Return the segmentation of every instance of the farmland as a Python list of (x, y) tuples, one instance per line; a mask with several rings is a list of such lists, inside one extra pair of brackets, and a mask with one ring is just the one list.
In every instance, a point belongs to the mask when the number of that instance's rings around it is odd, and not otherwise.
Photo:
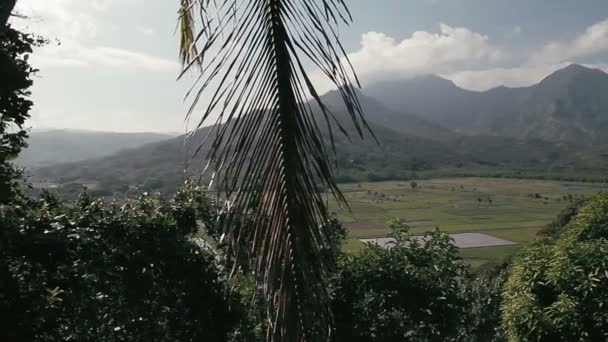
[(387, 236), (386, 222), (393, 218), (400, 218), (407, 221), (412, 233), (417, 234), (439, 227), (442, 231), (450, 233), (471, 232), (478, 232), (519, 243), (514, 246), (486, 247), (461, 250), (463, 257), (475, 264), (480, 264), (487, 260), (501, 259), (517, 250), (520, 246), (533, 240), (539, 230), (552, 221), (561, 210), (577, 200), (591, 196), (599, 191), (608, 190), (607, 184), (565, 182), (533, 180), (479, 178), (452, 178), (442, 179), (419, 180), (414, 182), (381, 182), (348, 184), (341, 187), (348, 202), (351, 210), (340, 210), (335, 203), (330, 202), (330, 207), (348, 227), (351, 239), (347, 244), (347, 249), (355, 251), (360, 244), (357, 240), (361, 238), (372, 238)]

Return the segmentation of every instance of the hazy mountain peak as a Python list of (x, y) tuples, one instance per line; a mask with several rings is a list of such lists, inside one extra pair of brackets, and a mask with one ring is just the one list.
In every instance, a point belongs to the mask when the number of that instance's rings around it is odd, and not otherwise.
[(411, 81), (421, 84), (434, 85), (434, 86), (439, 85), (457, 87), (457, 85), (452, 81), (444, 78), (435, 74), (427, 74), (423, 75), (417, 76), (411, 79)]
[(544, 78), (540, 83), (541, 85), (552, 82), (570, 82), (577, 79), (581, 78), (596, 77), (603, 77), (608, 75), (602, 71), (598, 69), (586, 67), (578, 64), (571, 64), (558, 70)]
[(393, 87), (404, 87), (422, 89), (434, 88), (453, 89), (461, 89), (452, 81), (444, 78), (435, 74), (424, 74), (409, 78), (398, 79), (379, 81), (375, 82), (369, 85), (366, 89)]
[(555, 72), (556, 73), (596, 73), (597, 71), (601, 71), (601, 70), (594, 68), (590, 68), (579, 64), (573, 63)]

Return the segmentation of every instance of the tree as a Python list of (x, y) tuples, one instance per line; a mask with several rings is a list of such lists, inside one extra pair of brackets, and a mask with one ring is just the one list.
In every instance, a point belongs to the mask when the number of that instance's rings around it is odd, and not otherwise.
[(0, 30), (3, 30), (7, 24), (9, 18), (12, 14), (12, 12), (16, 4), (16, 0), (0, 0)]
[(12, 9), (14, 1), (11, 5), (3, 0), (0, 4), (0, 204), (5, 204), (15, 197), (17, 191), (16, 182), (19, 177), (19, 172), (13, 166), (11, 162), (26, 145), (27, 133), (24, 128), (25, 121), (28, 117), (32, 104), (29, 90), (33, 83), (31, 77), (37, 70), (31, 67), (28, 61), (32, 50), (32, 46), (43, 44), (41, 39), (14, 29), (4, 21)]
[(457, 341), (465, 323), (469, 320), (467, 314), (470, 310), (463, 289), (462, 281), (466, 279), (467, 266), (458, 258), (458, 251), (447, 234), (436, 231), (426, 235), (426, 243), (409, 234), (407, 225), (401, 220), (394, 220), (389, 225), (396, 243), (388, 249), (374, 244), (367, 245), (360, 254), (342, 257), (334, 283), (333, 306), (337, 324), (334, 341), (370, 342), (375, 341)]
[(462, 326), (460, 336), (467, 342), (500, 342), (507, 341), (501, 326), (501, 306), (503, 302), (503, 298), (502, 294), (511, 261), (512, 260), (508, 259), (497, 264), (493, 262), (488, 262), (472, 272), (464, 282), (462, 297), (467, 304), (467, 312), (465, 321)]
[(412, 190), (415, 190), (416, 189), (418, 185), (417, 182), (413, 181), (411, 183), (410, 181), (410, 186)]
[[(270, 324), (269, 339), (275, 341), (327, 341), (331, 315), (325, 282), (326, 274), (320, 251), (328, 233), (320, 223), (328, 221), (329, 217), (321, 192), (321, 186), (328, 189), (343, 206), (346, 202), (335, 182), (318, 122), (325, 122), (333, 144), (332, 132), (336, 127), (344, 131), (330, 111), (321, 101), (306, 71), (304, 58), (310, 60), (337, 86), (359, 135), (367, 128), (351, 80), (352, 74), (348, 63), (343, 64), (342, 59), (346, 57), (337, 37), (338, 22), (350, 22), (350, 16), (342, 0), (270, 0), (214, 2), (207, 0), (180, 0), (181, 56), (185, 73), (198, 68), (200, 73), (188, 117), (192, 114), (201, 99), (209, 99), (197, 128), (209, 121), (211, 113), (218, 113), (220, 119), (211, 135), (215, 138), (207, 158), (214, 170), (219, 188), (225, 192), (230, 209), (224, 222), (227, 240), (236, 248), (249, 248), (258, 285), (264, 290)], [(251, 214), (252, 221), (245, 225), (238, 217)]]
[(503, 308), (502, 324), (509, 341), (604, 341), (608, 336), (608, 268), (606, 262), (608, 258), (608, 194), (602, 193), (589, 200), (585, 204), (571, 221), (555, 235), (542, 237), (519, 254), (510, 272), (506, 286)]
[(76, 203), (64, 204), (47, 193), (42, 200), (0, 209), (0, 245), (4, 247), (0, 252), (0, 320), (3, 324), (0, 334), (1, 341), (143, 341), (227, 341), (244, 315), (238, 296), (227, 297), (228, 291), (216, 263), (216, 255), (195, 237), (199, 234), (197, 219), (212, 225), (215, 218), (211, 219), (200, 208), (201, 203), (193, 192), (182, 191), (169, 201), (153, 196), (145, 196), (122, 205), (110, 204), (82, 195)]

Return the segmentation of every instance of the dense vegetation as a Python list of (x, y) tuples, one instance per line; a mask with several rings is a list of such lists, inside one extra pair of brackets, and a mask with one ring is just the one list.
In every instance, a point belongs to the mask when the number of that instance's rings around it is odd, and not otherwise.
[[(207, 340), (262, 341), (264, 321), (259, 296), (252, 302), (255, 292), (248, 269), (243, 269), (236, 284), (229, 285), (226, 280), (231, 251), (220, 243), (217, 222), (223, 218), (199, 190), (188, 187), (169, 200), (147, 195), (120, 205), (96, 200), (85, 194), (73, 203), (64, 203), (48, 194), (35, 201), (23, 199), (3, 208), (0, 215), (2, 253), (0, 257), (0, 311), (5, 328), (1, 330), (3, 341), (58, 341), (70, 338), (85, 341), (141, 341), (188, 341), (203, 338)], [(338, 221), (331, 221), (333, 236), (322, 255), (331, 270), (330, 291), (335, 324), (333, 341), (506, 341), (527, 341), (538, 337), (544, 341), (594, 340), (606, 333), (603, 311), (605, 272), (601, 265), (608, 255), (603, 232), (608, 205), (604, 194), (590, 200), (579, 210), (570, 209), (558, 217), (547, 236), (522, 252), (511, 268), (508, 262), (472, 270), (459, 258), (447, 235), (438, 231), (428, 234), (426, 244), (410, 236), (408, 227), (400, 220), (388, 224), (397, 242), (389, 249), (367, 244), (357, 255), (339, 252), (347, 233)], [(550, 298), (568, 298), (571, 306), (546, 304)], [(507, 289), (503, 296), (503, 286), (508, 275)], [(528, 289), (537, 300), (529, 301)], [(563, 308), (556, 310), (541, 305)]]
[(506, 284), (503, 325), (509, 339), (515, 341), (604, 341), (608, 336), (608, 268), (606, 261), (608, 256), (608, 194), (603, 193), (585, 203), (578, 214), (564, 227), (558, 230), (557, 234), (540, 239), (522, 253), (514, 264)]
[(42, 200), (4, 208), (0, 213), (0, 244), (3, 248), (0, 255), (0, 320), (3, 324), (0, 334), (1, 341), (191, 341), (195, 340), (226, 341), (238, 321), (238, 302), (230, 303), (220, 270), (211, 251), (200, 247), (193, 238), (198, 229), (195, 202), (186, 193), (178, 193), (172, 201), (146, 196), (120, 206), (91, 199), (84, 193), (77, 202), (68, 204), (60, 203), (50, 195), (45, 195)]
[(467, 314), (470, 308), (463, 294), (464, 282), (467, 271), (465, 264), (458, 258), (458, 249), (451, 244), (448, 235), (437, 231), (427, 235), (427, 243), (421, 243), (409, 235), (407, 226), (401, 221), (397, 220), (388, 224), (397, 242), (389, 249), (374, 245), (369, 245), (358, 255), (345, 257), (341, 261), (337, 277), (334, 304), (337, 326), (336, 341), (458, 341), (459, 329), (466, 325)]
[(26, 121), (29, 117), (29, 112), (33, 104), (29, 97), (30, 93), (29, 88), (33, 85), (32, 77), (37, 71), (27, 62), (32, 51), (32, 47), (43, 43), (42, 39), (16, 30), (9, 25), (0, 25), (0, 205), (6, 202), (13, 197), (20, 172), (9, 162), (16, 158), (23, 148), (27, 146), (26, 142), (27, 134), (25, 127)]

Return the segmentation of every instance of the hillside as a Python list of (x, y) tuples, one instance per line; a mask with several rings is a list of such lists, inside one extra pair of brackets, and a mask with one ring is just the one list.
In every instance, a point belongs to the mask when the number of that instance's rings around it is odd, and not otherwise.
[(608, 75), (602, 71), (573, 64), (548, 76), (537, 85), (529, 89), (529, 94), (526, 100), (510, 115), (497, 122), (494, 131), (500, 134), (522, 138), (537, 138), (550, 141), (566, 141), (590, 144), (608, 144), (608, 79)]
[[(120, 190), (126, 187), (136, 185), (150, 191), (173, 191), (186, 175), (196, 175), (201, 171), (208, 146), (199, 153), (196, 158), (192, 159), (192, 153), (197, 145), (209, 133), (209, 128), (203, 128), (192, 138), (188, 140), (183, 136), (156, 143), (149, 144), (139, 148), (126, 150), (107, 157), (41, 168), (31, 172), (37, 181), (48, 181), (52, 183), (66, 184), (70, 183), (97, 184), (104, 189)], [(380, 146), (370, 137), (361, 140), (351, 128), (350, 139), (336, 133), (336, 152), (334, 156), (340, 170), (338, 179), (344, 181), (356, 179), (401, 177), (410, 176), (413, 171), (437, 168), (443, 165), (455, 165), (459, 163), (456, 152), (447, 146), (438, 142), (400, 134), (384, 127), (372, 124), (372, 130), (379, 136)], [(325, 133), (325, 141), (329, 138)]]
[[(387, 109), (372, 98), (362, 96), (361, 101), (370, 125), (380, 144), (368, 135), (362, 140), (357, 135), (352, 125), (345, 124), (349, 137), (335, 132), (336, 153), (332, 155), (337, 165), (337, 178), (339, 182), (388, 180), (443, 176), (488, 176), (587, 179), (601, 179), (608, 168), (608, 151), (603, 148), (588, 149), (568, 144), (556, 144), (540, 140), (523, 140), (487, 135), (467, 136), (454, 133), (449, 130), (420, 118)], [(105, 193), (122, 193), (135, 186), (143, 190), (169, 192), (174, 190), (186, 175), (198, 175), (202, 169), (207, 149), (203, 149), (196, 158), (191, 159), (193, 151), (209, 132), (210, 128), (202, 128), (195, 136), (188, 140), (183, 136), (119, 152), (110, 156), (43, 168), (33, 171), (33, 179), (44, 184), (54, 183), (73, 188), (78, 184), (85, 184)], [(323, 99), (343, 123), (347, 115), (341, 106), (337, 105), (335, 93), (330, 93)], [(394, 124), (401, 119), (402, 126)], [(326, 131), (324, 140), (329, 140)]]
[(28, 148), (22, 151), (15, 163), (23, 167), (32, 168), (109, 156), (122, 150), (140, 147), (146, 144), (167, 139), (172, 135), (153, 133), (123, 133), (73, 130), (55, 130), (39, 131), (33, 130), (28, 141)]
[[(367, 121), (371, 123), (389, 128), (396, 132), (410, 136), (433, 140), (444, 141), (454, 139), (460, 135), (453, 131), (434, 121), (429, 120), (402, 110), (394, 110), (381, 103), (376, 99), (358, 91), (358, 97), (365, 115)], [(338, 91), (331, 91), (322, 97), (324, 104), (338, 114), (345, 114), (346, 110)], [(348, 118), (344, 115), (339, 119), (343, 122), (347, 122)]]
[(367, 87), (364, 92), (392, 109), (416, 114), (423, 118), (458, 132), (470, 135), (487, 134), (523, 139), (540, 139), (552, 142), (564, 142), (580, 144), (606, 144), (608, 140), (608, 104), (608, 74), (596, 69), (592, 69), (573, 64), (548, 76), (538, 84), (523, 88), (514, 88), (500, 87), (482, 92), (469, 91), (458, 87), (453, 82), (437, 76), (425, 76), (407, 80), (375, 83)]
[(414, 113), (420, 117), (453, 130), (468, 134), (488, 133), (486, 128), (497, 118), (506, 113), (510, 112), (517, 104), (522, 102), (526, 95), (526, 90), (522, 88), (512, 88), (500, 87), (484, 92), (469, 91), (458, 87), (453, 82), (434, 75), (426, 75), (407, 80), (391, 81), (375, 83), (365, 88), (364, 92), (390, 108), (394, 110)]
[[(599, 95), (608, 91), (608, 75), (600, 71), (573, 65), (551, 75), (538, 84), (527, 88), (497, 88), (483, 92), (473, 92), (459, 88), (453, 83), (435, 76), (421, 77), (412, 80), (379, 84), (369, 87), (359, 96), (362, 107), (379, 144), (369, 134), (363, 141), (357, 134), (336, 91), (324, 95), (323, 100), (348, 133), (347, 138), (335, 130), (337, 181), (343, 182), (408, 179), (422, 177), (455, 176), (487, 176), (584, 180), (605, 180), (608, 169), (608, 139), (603, 132), (608, 132), (608, 98)], [(124, 192), (135, 186), (150, 191), (173, 191), (186, 175), (198, 175), (204, 166), (205, 148), (192, 160), (193, 151), (209, 132), (209, 128), (203, 128), (189, 141), (182, 136), (112, 153), (112, 149), (133, 147), (147, 139), (157, 139), (161, 137), (97, 134), (91, 134), (68, 142), (56, 140), (63, 145), (57, 148), (50, 143), (46, 146), (54, 157), (45, 160), (74, 162), (32, 170), (33, 180), (41, 184), (57, 184), (74, 188), (79, 184), (86, 184), (108, 193)], [(370, 97), (370, 93), (378, 94), (380, 100)], [(329, 141), (328, 133), (324, 132), (325, 142)]]

